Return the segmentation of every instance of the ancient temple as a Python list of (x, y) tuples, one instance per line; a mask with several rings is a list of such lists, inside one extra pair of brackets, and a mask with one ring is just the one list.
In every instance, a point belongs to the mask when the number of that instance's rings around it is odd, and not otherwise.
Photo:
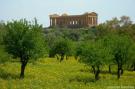
[(92, 27), (97, 25), (98, 23), (98, 17), (97, 13), (93, 12), (89, 13), (85, 13), (81, 15), (72, 15), (62, 14), (61, 16), (57, 14), (50, 15), (50, 27), (66, 27), (73, 28), (88, 27)]

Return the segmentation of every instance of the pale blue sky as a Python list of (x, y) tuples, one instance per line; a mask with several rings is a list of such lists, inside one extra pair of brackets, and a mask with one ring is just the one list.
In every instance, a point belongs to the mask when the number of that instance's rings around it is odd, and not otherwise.
[(38, 19), (39, 23), (43, 24), (45, 26), (49, 26), (49, 14), (53, 14), (55, 13), (60, 14), (65, 13), (74, 15), (75, 14), (82, 14), (86, 12), (93, 12), (93, 11), (98, 13), (99, 15), (99, 23), (103, 22), (112, 18), (113, 17), (119, 17), (123, 15), (125, 15), (130, 16), (133, 21), (135, 22), (135, 0), (0, 0), (0, 20), (4, 20), (5, 21), (14, 19), (18, 19), (25, 18), (29, 20), (31, 20), (35, 17)]

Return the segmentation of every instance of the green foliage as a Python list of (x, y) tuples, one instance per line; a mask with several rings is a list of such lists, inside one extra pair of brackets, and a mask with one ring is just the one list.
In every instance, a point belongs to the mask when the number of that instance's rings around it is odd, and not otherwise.
[(43, 56), (44, 54), (45, 49), (44, 42), (43, 33), (41, 32), (42, 28), (43, 27), (37, 24), (37, 20), (35, 19), (34, 23), (31, 23), (24, 19), (20, 19), (22, 20), (16, 21), (8, 22), (6, 26), (7, 32), (7, 33), (4, 38), (4, 42), (6, 50), (9, 54), (13, 55), (14, 58), (18, 58), (19, 57), (22, 64), (21, 73), (20, 77), (24, 78), (24, 70), (26, 65), (30, 58), (31, 59), (36, 59)]
[(108, 35), (104, 41), (106, 43), (106, 47), (107, 45), (111, 50), (113, 55), (115, 56), (114, 60), (117, 64), (117, 62), (120, 63), (124, 64), (127, 60), (129, 49), (131, 45), (131, 38), (127, 36), (123, 35), (118, 36), (120, 35), (109, 35), (109, 37)]
[(3, 46), (1, 44), (0, 47), (0, 64), (2, 64), (8, 61), (9, 61), (10, 57), (10, 55), (6, 52), (5, 51)]
[(8, 21), (6, 28), (7, 26), (7, 33), (5, 37), (4, 36), (4, 41), (6, 48), (7, 51), (15, 57), (19, 57), (24, 56), (28, 57), (28, 59), (38, 58), (38, 57), (42, 55), (39, 53), (42, 53), (44, 48), (44, 44), (43, 35), (41, 32), (42, 27), (40, 26), (36, 23), (33, 24), (35, 25), (30, 24), (29, 22), (24, 19), (24, 20), (9, 22)]
[(84, 63), (89, 66), (92, 66), (94, 70), (95, 78), (97, 81), (99, 79), (100, 67), (106, 64), (107, 62), (107, 60), (112, 59), (112, 56), (109, 51), (111, 51), (109, 49), (103, 46), (103, 44), (102, 40), (97, 40), (99, 41), (94, 42), (96, 41), (85, 43), (86, 44), (82, 50), (80, 57), (80, 61)]
[(132, 24), (131, 18), (130, 20), (130, 17), (126, 16), (122, 16), (120, 20), (120, 22), (121, 26), (125, 26), (123, 27), (128, 26)]
[(109, 59), (113, 57), (111, 56), (113, 55), (109, 54), (109, 49), (107, 49), (107, 48), (103, 46), (103, 44), (101, 40), (97, 41), (99, 42), (91, 42), (85, 43), (86, 45), (87, 46), (83, 47), (82, 52), (80, 58), (81, 56), (81, 61), (87, 64), (87, 65), (96, 66), (101, 66), (107, 62), (105, 61)]
[(80, 32), (78, 30), (74, 30), (70, 32), (69, 32), (67, 36), (68, 38), (74, 41), (79, 41), (80, 37)]
[(0, 43), (1, 45), (3, 41), (3, 37), (6, 33), (5, 23), (2, 21), (0, 21)]
[(128, 60), (129, 60), (127, 63), (128, 67), (129, 65), (131, 70), (132, 68), (135, 72), (135, 43), (133, 42), (129, 50)]
[(77, 60), (79, 56), (81, 56), (83, 48), (85, 47), (85, 42), (81, 41), (83, 42), (80, 42), (76, 43), (75, 52), (75, 57)]
[[(20, 64), (18, 63), (6, 63), (6, 65), (0, 65), (0, 83), (1, 89), (38, 89), (62, 89), (102, 89), (106, 89), (112, 87), (110, 86), (116, 87), (125, 86), (129, 87), (128, 86), (134, 87), (135, 81), (134, 76), (135, 78), (135, 72), (129, 71), (125, 71), (123, 75), (120, 80), (117, 80), (117, 77), (114, 73), (113, 75), (106, 72), (109, 69), (104, 66), (103, 65), (102, 70), (100, 76), (100, 80), (95, 82), (94, 77), (92, 72), (90, 72), (89, 68), (86, 67), (85, 68), (83, 63), (80, 63), (73, 58), (75, 57), (70, 57), (69, 60), (65, 60), (61, 63), (55, 58), (46, 58), (39, 60), (36, 61), (36, 64), (29, 63), (29, 65), (27, 65), (27, 70), (26, 68), (27, 74), (23, 80), (20, 80), (18, 79), (19, 69)], [(115, 73), (117, 68), (115, 67), (112, 68), (113, 72)]]
[(112, 52), (111, 52), (114, 57), (113, 60), (113, 62), (117, 64), (118, 66), (118, 78), (120, 78), (120, 75), (123, 74), (123, 65), (129, 61), (128, 59), (130, 46), (131, 46), (131, 42), (132, 42), (131, 38), (125, 35), (112, 35), (114, 34), (107, 36), (104, 40), (105, 45), (110, 48)]
[(69, 40), (61, 38), (62, 39), (57, 40), (54, 44), (51, 50), (52, 54), (57, 55), (57, 53), (60, 57), (61, 56), (60, 62), (61, 61), (63, 60), (65, 55), (69, 56), (68, 55), (70, 54), (71, 50), (71, 42)]
[[(122, 16), (120, 19), (116, 18), (114, 18), (103, 23), (95, 27), (89, 28), (80, 28), (76, 29), (72, 28), (73, 29), (67, 28), (57, 28), (59, 27), (52, 28), (48, 28), (44, 30), (43, 30), (42, 26), (38, 24), (36, 19), (32, 22), (28, 22), (27, 20), (23, 20), (7, 22), (7, 24), (3, 23), (5, 22), (0, 22), (0, 62), (2, 63), (8, 60), (8, 55), (9, 57), (8, 52), (10, 54), (15, 58), (20, 59), (23, 69), (24, 67), (24, 70), (27, 63), (31, 58), (33, 62), (34, 61), (36, 61), (32, 59), (37, 59), (42, 56), (45, 55), (45, 51), (47, 51), (50, 57), (55, 56), (59, 58), (59, 56), (61, 57), (60, 61), (62, 61), (65, 57), (74, 55), (77, 58), (82, 62), (88, 66), (92, 67), (95, 71), (94, 73), (96, 77), (100, 73), (100, 69), (105, 65), (116, 64), (118, 68), (118, 75), (123, 72), (123, 65), (124, 67), (127, 62), (127, 65), (133, 65), (135, 69), (135, 56), (134, 58), (135, 51), (134, 42), (132, 42), (132, 38), (135, 42), (135, 35), (134, 37), (135, 31), (135, 26), (132, 22), (128, 16)], [(8, 53), (5, 53), (5, 48), (6, 50)], [(47, 43), (47, 48), (45, 47), (46, 45)]]
[(0, 24), (0, 64), (2, 64), (8, 61), (9, 58), (10, 60), (9, 54), (6, 52), (5, 51), (3, 43), (3, 36), (6, 34), (5, 23), (1, 21)]

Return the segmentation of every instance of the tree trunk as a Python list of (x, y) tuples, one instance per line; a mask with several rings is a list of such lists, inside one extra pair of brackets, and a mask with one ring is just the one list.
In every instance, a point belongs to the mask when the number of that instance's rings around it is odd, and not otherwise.
[(118, 69), (117, 73), (118, 79), (120, 78), (121, 74), (121, 69), (119, 63), (118, 65)]
[(120, 71), (119, 68), (117, 74), (118, 72), (117, 76), (118, 74), (118, 78), (119, 80), (121, 73), (120, 75)]
[(79, 56), (74, 56), (77, 61), (78, 57)]
[(134, 65), (134, 69), (133, 69), (135, 72), (135, 62)]
[(66, 54), (66, 60), (68, 60), (68, 56)]
[(120, 68), (120, 72), (122, 76), (123, 73), (123, 68), (121, 63)]
[(55, 58), (55, 54), (53, 52), (49, 51), (49, 57), (53, 58), (54, 56)]
[(111, 65), (109, 65), (109, 73), (111, 73)]
[(100, 70), (98, 65), (97, 67), (97, 71), (95, 73), (95, 80), (99, 80), (99, 76)]
[(96, 67), (92, 66), (92, 70), (95, 75), (95, 68)]
[(123, 73), (123, 68), (121, 66), (121, 76)]
[(22, 61), (21, 62), (21, 68), (20, 79), (23, 79), (24, 78), (24, 74), (25, 68), (27, 64), (28, 61), (26, 60)]
[(63, 62), (64, 56), (65, 55), (61, 55), (60, 63), (62, 60)]
[(59, 60), (58, 54), (57, 56), (56, 54), (57, 60)]

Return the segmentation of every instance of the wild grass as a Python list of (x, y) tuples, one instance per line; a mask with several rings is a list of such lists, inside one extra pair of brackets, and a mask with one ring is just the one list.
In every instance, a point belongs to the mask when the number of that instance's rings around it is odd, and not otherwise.
[(100, 76), (100, 80), (95, 82), (93, 73), (91, 73), (90, 69), (83, 64), (82, 64), (77, 61), (72, 57), (71, 56), (68, 60), (64, 60), (64, 61), (60, 63), (56, 58), (46, 58), (38, 60), (37, 62), (31, 63), (28, 64), (25, 71), (25, 78), (22, 80), (19, 79), (20, 69), (20, 64), (16, 62), (15, 63), (11, 62), (5, 63), (7, 64), (0, 65), (0, 89), (112, 89), (109, 87), (114, 86), (130, 86), (134, 87), (135, 85), (135, 72), (129, 71), (124, 71), (124, 74), (118, 81), (115, 69), (113, 69), (114, 74), (109, 74), (108, 71), (108, 67), (103, 67)]

